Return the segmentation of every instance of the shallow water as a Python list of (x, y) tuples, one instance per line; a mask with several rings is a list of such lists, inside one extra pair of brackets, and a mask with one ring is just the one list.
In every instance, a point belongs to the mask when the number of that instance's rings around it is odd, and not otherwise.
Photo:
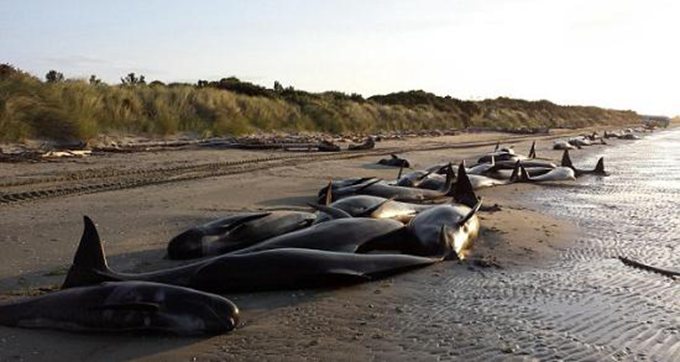
[(651, 134), (638, 141), (620, 142), (586, 158), (572, 152), (572, 159), (583, 168), (593, 167), (598, 157), (604, 155), (609, 177), (584, 176), (572, 187), (541, 187), (531, 202), (555, 216), (577, 223), (581, 232), (573, 246), (561, 252), (556, 260), (535, 269), (485, 273), (485, 277), (452, 275), (439, 285), (431, 285), (426, 297), (410, 319), (395, 322), (393, 327), (406, 334), (412, 333), (421, 339), (410, 348), (425, 348), (433, 357), (472, 360), (538, 359), (543, 360), (639, 360), (680, 361), (680, 281), (624, 265), (615, 257), (625, 256), (647, 264), (680, 271), (680, 129)]

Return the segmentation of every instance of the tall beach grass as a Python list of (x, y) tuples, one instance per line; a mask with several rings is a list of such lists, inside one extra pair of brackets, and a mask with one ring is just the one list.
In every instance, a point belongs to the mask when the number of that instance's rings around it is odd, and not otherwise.
[(476, 127), (508, 128), (525, 127), (579, 127), (596, 124), (631, 123), (640, 118), (634, 112), (609, 110), (594, 107), (560, 106), (547, 101), (534, 102), (505, 98), (473, 102), (438, 96), (421, 91), (401, 92), (364, 99), (360, 96), (333, 92), (315, 94), (291, 89), (269, 89), (231, 78), (217, 82), (204, 82), (199, 85), (182, 84), (166, 85), (161, 83), (109, 85), (78, 80), (44, 82), (33, 76), (8, 65), (0, 65), (0, 141), (16, 141), (33, 138), (64, 140), (88, 140), (98, 135), (112, 132), (151, 135), (170, 135), (180, 132), (193, 132), (202, 136), (238, 135), (256, 131), (318, 131), (336, 133), (434, 129)]

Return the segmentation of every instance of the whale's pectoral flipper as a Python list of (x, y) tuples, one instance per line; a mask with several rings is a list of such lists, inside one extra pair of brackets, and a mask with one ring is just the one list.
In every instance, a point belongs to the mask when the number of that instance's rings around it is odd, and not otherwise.
[(324, 213), (331, 217), (331, 219), (353, 218), (350, 214), (341, 209), (323, 205), (308, 203), (308, 205), (316, 210)]
[(478, 202), (477, 203), (463, 218), (458, 221), (458, 226), (462, 226), (470, 220), (480, 209), (482, 205), (482, 198), (479, 198)]
[(106, 276), (111, 273), (107, 263), (102, 243), (94, 223), (89, 217), (84, 216), (84, 230), (79, 245), (68, 273), (62, 286), (62, 289), (95, 284), (105, 281), (116, 280)]
[(531, 180), (530, 176), (525, 168), (520, 164), (519, 169), (520, 169), (519, 180), (521, 182), (530, 182)]
[(382, 181), (382, 179), (375, 179), (363, 185), (358, 188), (357, 191), (360, 191), (365, 189), (377, 183)]
[(389, 203), (393, 201), (396, 196), (395, 196), (388, 198), (373, 206), (364, 210), (361, 214), (357, 215), (359, 217), (373, 217), (373, 215), (378, 215), (382, 212), (385, 207), (389, 207)]

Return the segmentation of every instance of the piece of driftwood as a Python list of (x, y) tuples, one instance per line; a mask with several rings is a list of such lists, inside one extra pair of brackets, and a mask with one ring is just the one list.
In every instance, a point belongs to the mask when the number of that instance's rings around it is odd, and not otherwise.
[(667, 277), (674, 278), (680, 276), (680, 272), (678, 271), (669, 270), (656, 267), (645, 264), (639, 262), (623, 256), (618, 256), (618, 259), (623, 263), (628, 266), (634, 267), (639, 269), (656, 273), (660, 274)]
[(42, 158), (54, 158), (85, 157), (91, 155), (92, 151), (88, 150), (64, 150), (62, 151), (48, 151), (41, 155)]
[(348, 146), (348, 150), (352, 151), (353, 150), (367, 150), (375, 148), (375, 142), (373, 138), (372, 137), (368, 137), (363, 143), (359, 144), (351, 144)]

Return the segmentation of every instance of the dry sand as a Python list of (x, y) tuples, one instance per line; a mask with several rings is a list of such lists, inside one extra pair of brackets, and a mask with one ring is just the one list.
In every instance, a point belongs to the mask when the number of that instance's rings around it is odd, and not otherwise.
[[(87, 335), (0, 327), (0, 360), (219, 360), (224, 359), (257, 360), (402, 359), (437, 359), (454, 357), (466, 346), (487, 338), (483, 328), (469, 329), (475, 316), (463, 316), (447, 325), (419, 324), (414, 316), (436, 313), (441, 307), (437, 287), (453, 277), (466, 281), (457, 293), (468, 293), (490, 273), (504, 273), (521, 268), (539, 268), (575, 239), (576, 227), (531, 208), (527, 201), (536, 185), (510, 185), (480, 191), (487, 205), (500, 204), (502, 211), (482, 214), (482, 231), (471, 258), (492, 264), (445, 262), (432, 267), (380, 281), (335, 290), (297, 291), (228, 295), (242, 310), (242, 326), (234, 332), (216, 337), (195, 339), (149, 336)], [(9, 300), (58, 288), (71, 259), (82, 229), (82, 214), (94, 219), (105, 242), (111, 268), (122, 271), (152, 270), (176, 264), (162, 259), (167, 239), (188, 227), (234, 211), (288, 208), (306, 209), (305, 203), (314, 200), (317, 190), (331, 178), (358, 176), (395, 177), (397, 169), (374, 165), (379, 156), (373, 154), (365, 157), (314, 162), (303, 160), (243, 173), (86, 194), (78, 194), (0, 205), (0, 300)], [(22, 180), (50, 179), (85, 170), (144, 170), (162, 167), (255, 158), (276, 153), (240, 151), (195, 150), (157, 153), (118, 154), (50, 163), (0, 165), (0, 176), (5, 185)], [(417, 168), (448, 161), (475, 160), (475, 156), (491, 150), (492, 146), (414, 151), (402, 154)], [(484, 142), (516, 136), (485, 133), (378, 143), (378, 149), (405, 148), (420, 149), (472, 141)], [(538, 144), (539, 157), (559, 158), (560, 152), (550, 150), (553, 137), (543, 137)], [(530, 143), (526, 136), (523, 141), (512, 141), (519, 153), (528, 151)], [(429, 335), (449, 336), (447, 343), (433, 343)], [(507, 351), (499, 340), (498, 357), (502, 358)], [(489, 331), (494, 335), (513, 331)], [(60, 180), (53, 183), (80, 182)]]

